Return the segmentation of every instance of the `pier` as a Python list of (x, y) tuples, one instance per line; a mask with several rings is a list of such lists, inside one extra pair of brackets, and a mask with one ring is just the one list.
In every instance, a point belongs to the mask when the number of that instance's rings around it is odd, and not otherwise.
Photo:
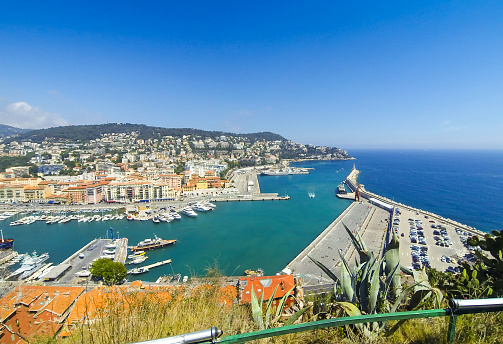
[(173, 261), (171, 259), (167, 259), (169, 260), (166, 260), (158, 262), (148, 265), (131, 269), (132, 270), (128, 270), (127, 273), (130, 274), (136, 270), (140, 270), (138, 269), (145, 270), (142, 272), (146, 272), (151, 269), (156, 267), (168, 264), (169, 264)]
[(150, 270), (152, 268), (153, 268), (167, 264), (171, 263), (172, 261), (173, 260), (169, 259), (167, 260), (166, 260), (154, 263), (143, 267), (144, 268), (148, 268)]
[(114, 241), (111, 239), (95, 239), (90, 242), (72, 255), (63, 262), (55, 267), (45, 275), (43, 277), (45, 281), (52, 281), (57, 280), (61, 283), (65, 283), (70, 284), (76, 281), (82, 281), (82, 277), (77, 277), (75, 274), (89, 269), (94, 261), (102, 257), (103, 251), (107, 248), (104, 246), (114, 243), (116, 247), (113, 257), (113, 261), (124, 264), (127, 256), (127, 238), (121, 238)]
[[(314, 258), (319, 261), (338, 276), (340, 275), (340, 251), (351, 267), (359, 256), (352, 244), (349, 236), (342, 224), (343, 223), (352, 231), (358, 231), (365, 242), (369, 251), (373, 252), (376, 257), (381, 257), (392, 232), (396, 230), (400, 244), (400, 254), (401, 264), (411, 269), (420, 269), (418, 261), (413, 259), (410, 247), (418, 241), (412, 241), (409, 236), (410, 226), (418, 227), (423, 232), (426, 241), (419, 245), (428, 251), (429, 264), (440, 271), (451, 269), (459, 262), (470, 258), (470, 250), (463, 242), (462, 237), (477, 235), (482, 237), (485, 233), (450, 219), (446, 219), (438, 215), (398, 203), (368, 191), (362, 185), (357, 183), (359, 171), (354, 168), (344, 182), (351, 192), (347, 197), (352, 199), (357, 192), (360, 197), (361, 201), (354, 202), (290, 263), (283, 269), (282, 273), (292, 274), (301, 277), (305, 292), (319, 293), (332, 291), (334, 282), (308, 257)], [(438, 245), (444, 241), (437, 228), (442, 228), (446, 231), (443, 236), (452, 241), (448, 246)], [(399, 209), (395, 214), (394, 209)]]

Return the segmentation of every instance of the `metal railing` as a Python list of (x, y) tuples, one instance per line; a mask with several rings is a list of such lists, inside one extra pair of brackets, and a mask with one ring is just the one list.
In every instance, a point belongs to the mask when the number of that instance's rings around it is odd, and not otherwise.
[(168, 344), (203, 343), (242, 343), (259, 339), (318, 329), (375, 322), (382, 322), (448, 316), (450, 317), (447, 334), (447, 343), (453, 343), (454, 339), (457, 317), (464, 314), (469, 314), (495, 312), (503, 311), (503, 298), (494, 298), (490, 299), (481, 299), (467, 300), (453, 299), (449, 301), (449, 308), (428, 310), (412, 311), (391, 313), (375, 314), (338, 318), (309, 322), (245, 333), (229, 336), (217, 339), (223, 332), (215, 327), (207, 330), (166, 338), (142, 342), (140, 344)]

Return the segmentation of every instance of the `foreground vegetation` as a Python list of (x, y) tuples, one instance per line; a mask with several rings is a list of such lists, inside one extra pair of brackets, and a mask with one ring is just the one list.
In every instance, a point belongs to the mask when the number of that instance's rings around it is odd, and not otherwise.
[[(38, 338), (38, 343), (87, 343), (100, 344), (131, 343), (208, 329), (214, 325), (223, 331), (225, 336), (296, 323), (353, 315), (421, 309), (448, 308), (447, 300), (437, 297), (440, 287), (444, 295), (466, 298), (494, 296), (501, 296), (501, 267), (503, 247), (502, 232), (496, 232), (483, 238), (473, 239), (483, 249), (478, 253), (480, 260), (473, 266), (465, 265), (462, 273), (456, 277), (446, 277), (442, 274), (431, 270), (428, 275), (435, 278), (428, 279), (425, 273), (414, 277), (415, 283), (402, 286), (396, 273), (400, 268), (396, 236), (391, 242), (384, 257), (377, 262), (359, 235), (354, 236), (348, 231), (362, 260), (351, 270), (344, 259), (341, 278), (331, 275), (336, 281), (334, 293), (321, 295), (307, 295), (303, 300), (297, 299), (299, 311), (287, 320), (280, 317), (284, 303), (282, 299), (279, 312), (258, 293), (252, 297), (252, 305), (240, 306), (234, 301), (235, 293), (231, 287), (222, 288), (220, 278), (213, 278), (211, 284), (201, 286), (191, 290), (184, 287), (176, 288), (168, 297), (140, 291), (123, 294), (119, 303), (117, 298), (109, 298), (94, 321), (90, 321), (75, 328), (72, 335), (65, 339)], [(259, 340), (262, 343), (446, 343), (449, 317), (428, 318), (361, 326), (350, 326), (303, 332)], [(454, 343), (503, 343), (503, 313), (482, 313), (458, 316)], [(329, 270), (313, 259), (318, 266), (330, 275)], [(388, 263), (388, 267), (384, 268), (384, 262)]]
[[(216, 326), (223, 331), (225, 336), (257, 330), (259, 326), (254, 322), (250, 308), (224, 302), (228, 295), (220, 287), (213, 286), (192, 291), (181, 289), (169, 300), (161, 299), (139, 292), (128, 294), (126, 307), (111, 300), (107, 307), (108, 318), (78, 327), (70, 337), (62, 339), (39, 338), (31, 343), (82, 343), (105, 344), (131, 343), (197, 331)], [(304, 332), (260, 340), (260, 343), (384, 343), (445, 343), (449, 318), (440, 318), (409, 320), (392, 333), (384, 333), (372, 340), (364, 341), (349, 328), (335, 328)], [(503, 314), (488, 313), (475, 315), (464, 315), (458, 318), (455, 343), (503, 343)], [(304, 321), (312, 321), (329, 316), (328, 313), (337, 312), (335, 308), (326, 312), (318, 305), (316, 309), (320, 313), (304, 314)], [(387, 326), (392, 329), (393, 322)]]

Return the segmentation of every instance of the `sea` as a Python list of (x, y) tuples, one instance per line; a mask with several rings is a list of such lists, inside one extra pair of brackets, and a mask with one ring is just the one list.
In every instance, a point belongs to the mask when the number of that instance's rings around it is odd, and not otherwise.
[[(180, 273), (189, 277), (202, 276), (216, 269), (224, 275), (242, 275), (244, 270), (262, 268), (267, 275), (278, 273), (348, 207), (351, 201), (339, 199), (335, 196), (336, 187), (347, 177), (354, 165), (360, 172), (359, 181), (367, 190), (404, 204), (440, 215), (474, 227), (485, 232), (503, 229), (503, 203), (501, 199), (503, 187), (503, 151), (377, 150), (353, 150), (349, 152), (356, 159), (343, 161), (312, 161), (294, 162), (292, 166), (313, 168), (309, 174), (281, 176), (259, 176), (261, 192), (274, 192), (291, 197), (286, 201), (268, 201), (216, 202), (217, 208), (207, 213), (202, 213), (196, 218), (183, 217), (180, 221), (156, 224), (149, 221), (114, 221), (83, 223), (71, 222), (64, 224), (47, 225), (42, 220), (30, 225), (8, 226), (9, 219), (0, 223), (6, 237), (15, 238), (15, 250), (22, 253), (35, 251), (39, 253), (49, 252), (51, 262), (56, 265), (97, 237), (109, 237), (109, 228), (113, 227), (114, 236), (127, 237), (131, 246), (155, 235), (164, 239), (177, 239), (178, 243), (161, 249), (148, 251), (148, 258), (143, 265), (167, 259), (173, 259), (171, 264), (159, 267), (133, 278), (153, 282), (160, 276)], [(315, 198), (309, 198), (309, 193), (315, 193)]]

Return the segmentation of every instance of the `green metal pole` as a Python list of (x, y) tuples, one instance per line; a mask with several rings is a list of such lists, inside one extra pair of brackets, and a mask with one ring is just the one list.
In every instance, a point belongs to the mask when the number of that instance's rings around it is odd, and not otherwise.
[(456, 323), (457, 321), (457, 315), (453, 314), (450, 317), (448, 332), (447, 340), (448, 344), (452, 344), (454, 340)]
[(376, 314), (330, 319), (292, 325), (245, 333), (224, 337), (220, 339), (219, 343), (242, 343), (263, 338), (278, 336), (293, 333), (331, 327), (337, 327), (362, 323), (377, 322), (383, 322), (397, 320), (405, 320), (419, 318), (427, 318), (443, 316), (447, 316), (451, 314), (450, 309), (435, 309), (431, 310), (413, 311), (392, 313)]

